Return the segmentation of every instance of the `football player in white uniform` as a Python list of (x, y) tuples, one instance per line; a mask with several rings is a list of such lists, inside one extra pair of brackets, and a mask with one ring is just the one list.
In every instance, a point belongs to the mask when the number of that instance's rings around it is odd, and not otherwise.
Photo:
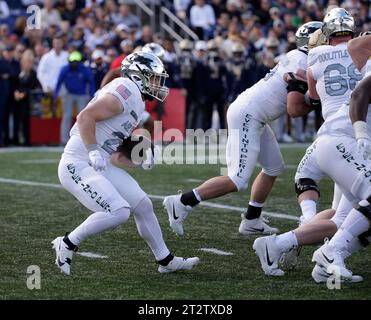
[[(369, 245), (371, 238), (371, 164), (371, 44), (371, 35), (365, 35), (351, 41), (349, 45), (349, 51), (358, 69), (362, 72), (363, 80), (358, 84), (351, 97), (349, 113), (353, 128), (353, 130), (349, 120), (342, 128), (335, 126), (334, 131), (342, 131), (347, 135), (340, 141), (334, 141), (336, 136), (326, 144), (334, 146), (341, 156), (339, 160), (341, 164), (340, 170), (337, 174), (339, 181), (343, 180), (351, 195), (349, 201), (353, 197), (355, 206), (349, 213), (339, 229), (330, 241), (314, 252), (312, 261), (316, 263), (311, 275), (315, 280), (324, 273), (332, 273), (345, 280), (354, 278), (351, 271), (345, 266), (344, 259), (363, 246)], [(335, 174), (330, 169), (328, 174)]]
[(287, 92), (295, 92), (303, 96), (307, 90), (306, 83), (295, 78), (291, 79), (288, 84), (284, 79), (284, 75), (288, 73), (297, 74), (303, 74), (307, 67), (307, 45), (310, 35), (322, 26), (322, 23), (313, 21), (301, 26), (297, 33), (297, 42), (298, 48), (289, 52), (267, 75), (252, 87), (244, 91), (230, 106), (227, 113), (228, 128), (229, 132), (226, 150), (226, 156), (228, 171), (228, 175), (215, 177), (189, 192), (178, 195), (169, 196), (165, 198), (164, 205), (168, 213), (171, 228), (179, 235), (184, 234), (183, 223), (189, 213), (196, 205), (202, 201), (215, 198), (233, 192), (246, 190), (251, 175), (258, 162), (263, 168), (253, 183), (249, 205), (246, 213), (242, 215), (242, 221), (239, 228), (239, 232), (244, 235), (257, 234), (275, 234), (278, 230), (267, 225), (261, 217), (262, 207), (273, 186), (276, 177), (282, 173), (284, 166), (282, 156), (276, 138), (268, 123), (278, 118), (286, 112)]
[[(349, 108), (347, 104), (343, 104), (337, 112), (328, 117), (318, 133), (318, 138), (308, 150), (299, 167), (296, 178), (309, 178), (312, 186), (317, 186), (317, 182), (326, 174), (332, 178), (339, 186), (344, 195), (335, 214), (332, 219), (318, 219), (293, 231), (278, 236), (259, 238), (254, 242), (254, 248), (261, 262), (264, 272), (269, 275), (284, 275), (283, 271), (278, 268), (278, 261), (284, 252), (299, 245), (313, 244), (333, 235), (342, 224), (355, 202), (360, 201), (363, 195), (360, 189), (366, 184), (360, 172), (367, 171), (367, 165), (362, 163), (363, 159), (351, 143), (354, 137), (349, 115)], [(322, 265), (317, 264), (312, 274), (315, 282), (325, 282), (330, 275)], [(342, 73), (340, 77), (334, 78), (344, 85), (351, 86), (352, 81), (356, 82), (354, 65), (341, 64), (351, 70), (353, 77), (345, 78), (346, 74)], [(343, 259), (361, 247), (359, 239), (354, 239), (346, 250), (342, 250)], [(358, 276), (353, 276), (345, 280), (355, 282), (363, 280)], [(341, 24), (334, 20), (335, 25), (344, 28)], [(341, 89), (343, 87), (339, 84), (333, 88)], [(341, 22), (346, 23), (346, 19), (342, 16)], [(366, 145), (367, 140), (362, 141), (362, 145)], [(356, 169), (352, 167), (349, 163), (355, 165)], [(335, 81), (330, 83), (334, 85)], [(326, 26), (324, 23), (324, 31)]]
[[(308, 57), (308, 70), (307, 74), (309, 90), (309, 97), (313, 106), (322, 106), (322, 113), (325, 120), (335, 113), (343, 104), (349, 101), (350, 95), (356, 84), (362, 77), (353, 62), (347, 50), (347, 43), (352, 38), (354, 31), (354, 20), (343, 8), (335, 8), (326, 15), (322, 31), (329, 44), (319, 46), (310, 50)], [(274, 241), (279, 249), (284, 253), (281, 257), (280, 266), (285, 269), (291, 269), (296, 265), (298, 253), (302, 245), (315, 244), (334, 234), (343, 221), (352, 206), (346, 198), (342, 196), (339, 188), (335, 186), (332, 208), (324, 211), (315, 216), (316, 212), (316, 206), (319, 196), (319, 189), (315, 181), (309, 179), (311, 171), (311, 163), (307, 161), (308, 154), (314, 152), (311, 145), (299, 165), (295, 180), (295, 185), (299, 203), (302, 211), (299, 228), (276, 237)], [(262, 249), (265, 241), (273, 241), (273, 237), (259, 240)], [(334, 216), (336, 209), (338, 213)], [(314, 222), (307, 225), (310, 221)]]
[[(158, 271), (162, 273), (173, 272), (179, 270), (190, 269), (200, 261), (197, 257), (186, 259), (173, 256), (164, 242), (161, 230), (153, 209), (151, 201), (135, 180), (124, 170), (113, 165), (112, 163), (119, 165), (128, 162), (116, 150), (125, 139), (130, 139), (133, 130), (137, 127), (144, 109), (144, 100), (153, 98), (163, 101), (168, 93), (168, 89), (165, 85), (167, 74), (162, 63), (157, 57), (150, 53), (139, 52), (130, 55), (123, 60), (121, 70), (122, 76), (112, 81), (99, 91), (82, 112), (78, 115), (76, 123), (71, 130), (69, 140), (62, 155), (58, 170), (58, 174), (61, 184), (87, 208), (93, 212), (87, 219), (70, 233), (56, 238), (52, 243), (56, 253), (56, 263), (62, 272), (69, 275), (72, 256), (80, 242), (89, 237), (109, 229), (114, 228), (126, 222), (132, 212), (140, 235), (147, 242), (159, 264)], [(143, 169), (149, 169), (153, 163), (153, 159), (147, 159), (142, 164)]]

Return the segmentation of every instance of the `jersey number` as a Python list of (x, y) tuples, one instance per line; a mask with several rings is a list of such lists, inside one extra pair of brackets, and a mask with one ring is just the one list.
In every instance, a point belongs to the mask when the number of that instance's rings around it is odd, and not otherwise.
[[(331, 96), (340, 96), (345, 94), (348, 89), (353, 91), (358, 81), (362, 80), (362, 76), (359, 72), (358, 73), (354, 64), (350, 64), (347, 68), (339, 63), (335, 63), (327, 66), (324, 72), (324, 80), (326, 93)], [(346, 75), (350, 78), (348, 79), (342, 76)]]

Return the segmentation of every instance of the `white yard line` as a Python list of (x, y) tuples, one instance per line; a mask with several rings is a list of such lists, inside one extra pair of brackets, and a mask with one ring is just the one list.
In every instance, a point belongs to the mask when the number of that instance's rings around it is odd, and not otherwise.
[(88, 252), (77, 252), (75, 253), (81, 256), (95, 259), (106, 259), (110, 257), (102, 255), (96, 253)]
[[(0, 183), (14, 184), (32, 186), (37, 186), (62, 189), (64, 188), (60, 184), (46, 183), (30, 181), (11, 179), (4, 178), (0, 178)], [(218, 209), (233, 211), (239, 212), (241, 213), (246, 211), (246, 208), (220, 204), (216, 203), (210, 202), (205, 201), (200, 203), (200, 206), (208, 207)], [(297, 217), (292, 215), (274, 212), (269, 212), (263, 211), (262, 213), (264, 216), (296, 221), (300, 219)], [(149, 194), (148, 196), (153, 199), (159, 200), (163, 200), (165, 198), (164, 196), (154, 195)]]
[(223, 255), (227, 256), (232, 255), (234, 254), (232, 252), (228, 252), (221, 250), (220, 250), (216, 248), (202, 248), (198, 249), (198, 250), (211, 253), (218, 255)]
[(50, 164), (59, 163), (60, 160), (58, 159), (34, 159), (32, 160), (21, 160), (17, 161), (18, 163), (23, 164)]

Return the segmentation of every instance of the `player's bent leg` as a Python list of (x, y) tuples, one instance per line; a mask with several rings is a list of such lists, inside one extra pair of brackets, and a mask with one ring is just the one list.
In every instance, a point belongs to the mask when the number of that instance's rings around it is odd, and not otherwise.
[(70, 275), (70, 268), (73, 252), (77, 250), (78, 244), (89, 236), (95, 235), (107, 230), (112, 229), (126, 222), (130, 215), (130, 210), (124, 207), (111, 212), (96, 212), (92, 214), (81, 224), (69, 234), (66, 234), (65, 237), (57, 237), (52, 243), (56, 253), (56, 265), (60, 268), (61, 272), (65, 273), (66, 275)]
[(148, 197), (144, 197), (133, 210), (135, 220), (139, 234), (147, 243), (151, 249), (159, 265), (158, 271), (161, 273), (167, 273), (182, 270), (190, 270), (199, 263), (199, 258), (195, 257), (189, 258), (175, 257), (171, 254), (164, 241), (159, 223), (153, 209), (152, 203)]
[(260, 151), (258, 157), (258, 162), (262, 166), (262, 170), (255, 179), (252, 186), (249, 204), (245, 215), (241, 215), (242, 219), (239, 229), (239, 232), (244, 235), (257, 234), (274, 234), (279, 232), (278, 228), (273, 228), (264, 222), (261, 216), (263, 205), (271, 191), (277, 176), (278, 176), (284, 171), (284, 161), (274, 134), (268, 124), (264, 129), (260, 139)]

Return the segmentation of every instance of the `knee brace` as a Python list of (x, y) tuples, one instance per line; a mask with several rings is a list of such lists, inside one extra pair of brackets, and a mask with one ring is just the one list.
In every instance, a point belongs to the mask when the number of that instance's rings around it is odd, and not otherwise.
[(370, 244), (371, 236), (371, 229), (369, 229), (369, 230), (359, 235), (358, 238), (361, 244), (365, 247), (369, 245)]
[(371, 220), (371, 196), (365, 200), (360, 201), (358, 205), (355, 209), (362, 213), (364, 216), (370, 220)]
[(304, 192), (311, 190), (317, 192), (319, 197), (320, 195), (320, 191), (319, 187), (315, 181), (309, 178), (300, 178), (299, 180), (295, 181), (295, 191), (297, 195), (297, 197)]

